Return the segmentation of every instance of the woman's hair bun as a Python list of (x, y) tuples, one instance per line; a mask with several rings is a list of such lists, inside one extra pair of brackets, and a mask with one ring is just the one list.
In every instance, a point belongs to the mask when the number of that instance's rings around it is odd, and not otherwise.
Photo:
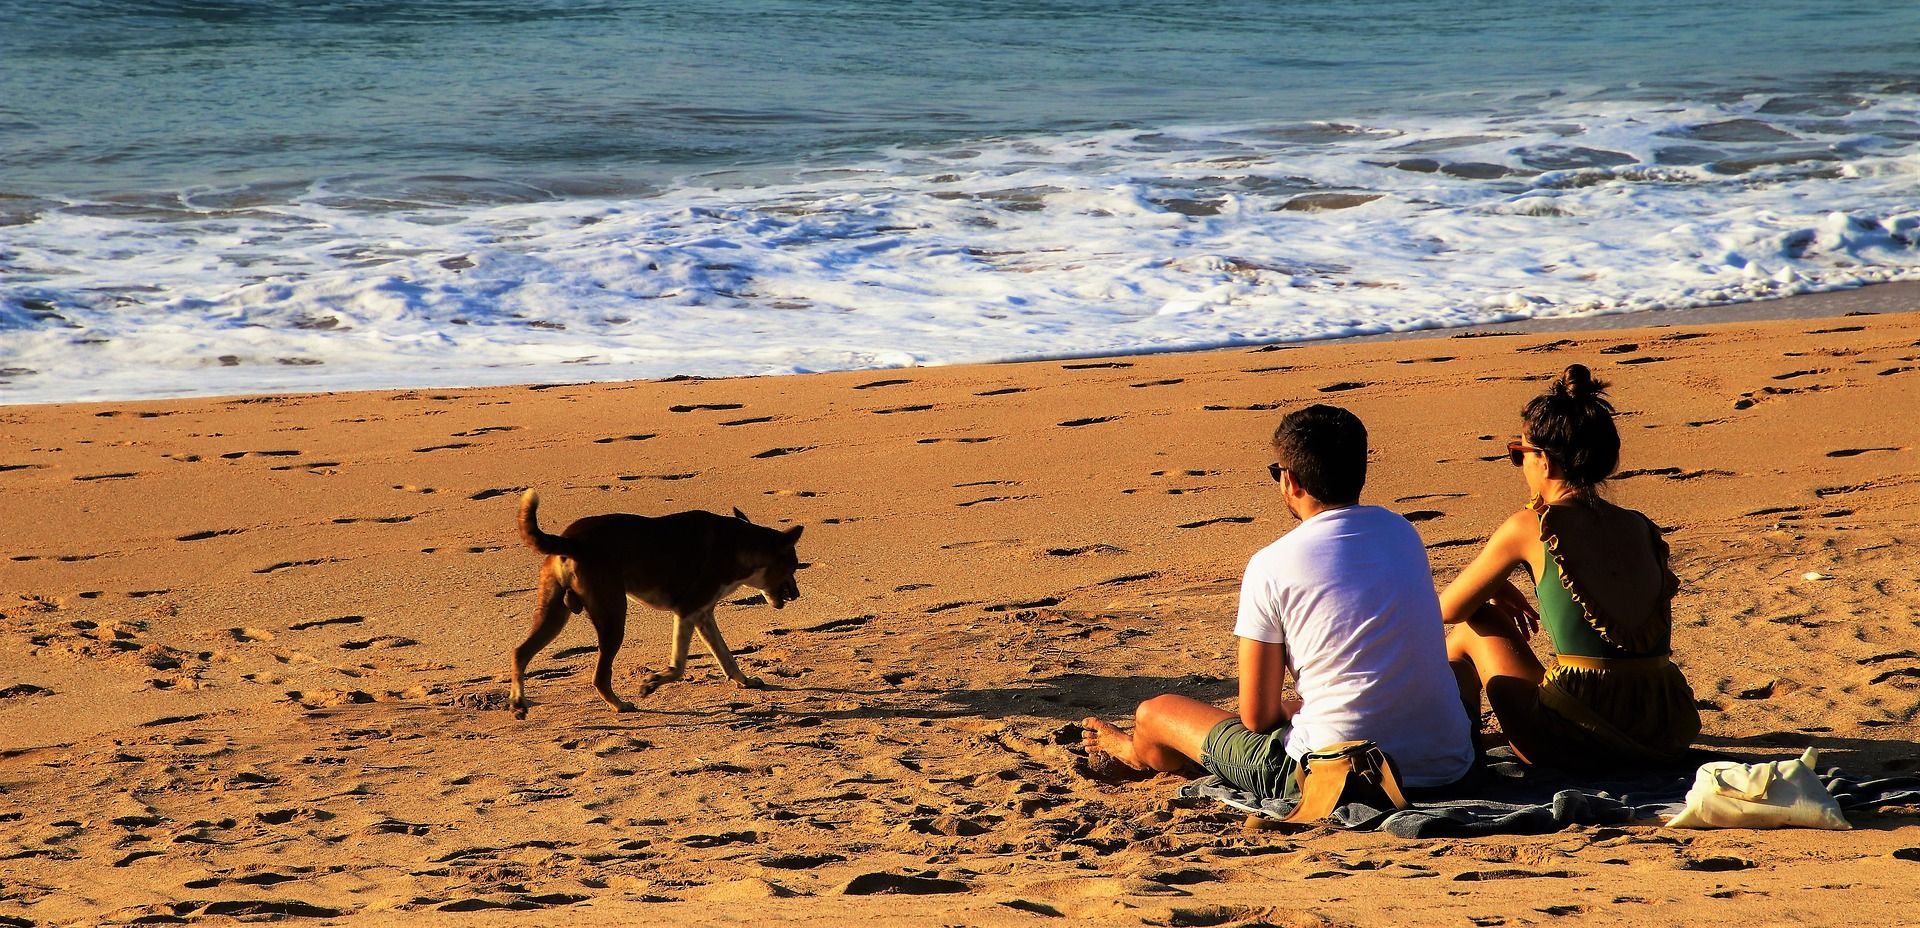
[(1553, 392), (1558, 395), (1578, 401), (1583, 401), (1599, 395), (1605, 391), (1608, 385), (1604, 382), (1596, 381), (1587, 367), (1580, 364), (1572, 364), (1567, 367), (1553, 386)]

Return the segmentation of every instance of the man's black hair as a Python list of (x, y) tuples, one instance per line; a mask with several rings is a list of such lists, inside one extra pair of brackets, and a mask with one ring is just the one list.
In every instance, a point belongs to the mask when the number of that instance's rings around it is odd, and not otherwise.
[(1351, 505), (1357, 502), (1366, 478), (1368, 450), (1366, 429), (1357, 416), (1342, 408), (1317, 404), (1290, 413), (1283, 418), (1273, 434), (1272, 443), (1281, 466), (1290, 471), (1299, 487), (1325, 506)]

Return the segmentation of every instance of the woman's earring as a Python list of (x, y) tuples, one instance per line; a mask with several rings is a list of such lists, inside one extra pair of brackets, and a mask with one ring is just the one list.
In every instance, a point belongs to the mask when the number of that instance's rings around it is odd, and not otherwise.
[(1543, 512), (1545, 507), (1545, 502), (1543, 496), (1538, 493), (1534, 493), (1530, 498), (1526, 506), (1526, 509), (1537, 512)]

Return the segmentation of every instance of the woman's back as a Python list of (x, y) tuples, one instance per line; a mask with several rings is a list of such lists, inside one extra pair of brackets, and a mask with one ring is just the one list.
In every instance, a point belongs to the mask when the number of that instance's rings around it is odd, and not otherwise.
[(1537, 584), (1541, 622), (1550, 634), (1556, 653), (1597, 658), (1661, 656), (1671, 651), (1671, 602), (1678, 584), (1668, 565), (1668, 550), (1656, 526), (1642, 514), (1589, 495), (1538, 508), (1545, 565)]

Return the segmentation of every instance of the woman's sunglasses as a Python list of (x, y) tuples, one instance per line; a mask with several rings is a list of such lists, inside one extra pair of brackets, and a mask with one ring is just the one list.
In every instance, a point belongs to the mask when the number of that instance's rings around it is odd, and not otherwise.
[(1544, 453), (1544, 449), (1516, 440), (1507, 443), (1507, 455), (1511, 464), (1516, 467), (1522, 466), (1525, 454), (1534, 453)]

